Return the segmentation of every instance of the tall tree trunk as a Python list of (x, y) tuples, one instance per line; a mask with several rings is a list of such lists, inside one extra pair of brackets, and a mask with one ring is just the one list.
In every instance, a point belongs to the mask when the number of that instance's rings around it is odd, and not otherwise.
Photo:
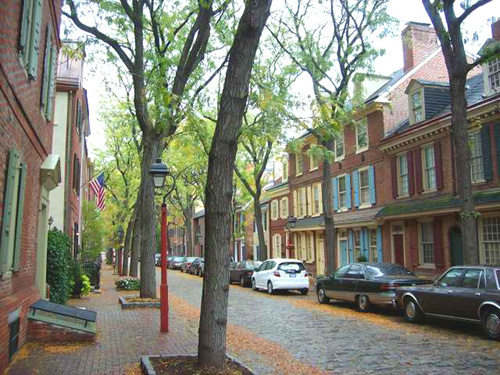
[(451, 134), (455, 153), (457, 184), (461, 210), (460, 220), (463, 242), (463, 247), (464, 263), (470, 265), (475, 265), (479, 263), (477, 221), (473, 198), (470, 168), (470, 151), (468, 139), (467, 110), (467, 104), (465, 94), (466, 73), (459, 77), (453, 77), (450, 81), (452, 123), (452, 129)]
[(128, 262), (129, 257), (133, 231), (133, 226), (135, 218), (134, 213), (128, 223), (126, 231), (124, 247), (123, 253), (122, 274), (122, 276), (128, 276), (129, 272), (128, 267), (129, 269), (129, 260)]
[(157, 217), (154, 205), (154, 187), (149, 171), (152, 164), (161, 153), (160, 141), (161, 137), (153, 131), (143, 133), (143, 153), (141, 163), (141, 179), (138, 212), (137, 211), (139, 231), (141, 237), (140, 242), (140, 275), (141, 281), (140, 298), (156, 298), (156, 272), (154, 260), (156, 249), (156, 221)]
[(224, 368), (226, 354), (226, 335), (230, 256), (228, 252), (232, 227), (231, 218), (232, 184), (238, 137), (249, 90), (249, 83), (252, 66), (262, 32), (270, 12), (271, 0), (248, 0), (237, 30), (231, 51), (221, 101), (216, 128), (209, 157), (209, 162), (206, 191), (206, 236), (205, 265), (206, 277), (204, 277), (199, 330), (198, 360), (200, 365)]
[[(323, 209), (323, 213), (325, 224), (325, 234), (324, 238), (325, 252), (325, 274), (330, 275), (336, 268), (335, 256), (336, 242), (336, 235), (334, 221), (333, 205), (332, 198), (333, 196), (331, 180), (331, 165), (329, 161), (325, 159), (323, 166), (323, 178), (322, 189)], [(335, 141), (331, 140), (321, 142), (322, 146), (328, 150), (333, 151)]]
[[(140, 253), (140, 238), (141, 238), (138, 227), (138, 219), (137, 214), (134, 219), (133, 226), (133, 233), (131, 245), (131, 249), (130, 273), (129, 273), (131, 277), (138, 277), (138, 261)], [(137, 203), (139, 200), (137, 198)]]
[(254, 197), (254, 208), (255, 218), (254, 218), (256, 225), (259, 244), (258, 257), (257, 261), (258, 260), (264, 261), (267, 257), (267, 247), (265, 241), (265, 237), (262, 220), (262, 211), (260, 201), (260, 189), (256, 189), (256, 193)]
[[(188, 209), (183, 210), (183, 215), (185, 219), (185, 224), (186, 232), (185, 234), (187, 243), (186, 254), (182, 254), (188, 256), (194, 256), (193, 241), (192, 225), (193, 217), (193, 208), (191, 204)], [(200, 255), (203, 256), (203, 254)]]

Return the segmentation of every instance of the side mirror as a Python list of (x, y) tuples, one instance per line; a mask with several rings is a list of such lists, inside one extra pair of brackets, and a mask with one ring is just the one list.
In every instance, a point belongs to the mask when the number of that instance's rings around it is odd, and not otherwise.
[(254, 272), (258, 272), (259, 270), (259, 268), (254, 268), (254, 270), (253, 268)]

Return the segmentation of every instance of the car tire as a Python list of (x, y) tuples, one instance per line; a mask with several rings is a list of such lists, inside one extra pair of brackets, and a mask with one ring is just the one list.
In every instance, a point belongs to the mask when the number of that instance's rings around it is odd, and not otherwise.
[(240, 277), (240, 285), (241, 287), (245, 287), (246, 285), (245, 281), (243, 277)]
[(274, 292), (273, 286), (271, 281), (268, 281), (267, 286), (267, 288), (268, 294), (272, 295)]
[(495, 340), (500, 340), (500, 310), (495, 308), (489, 308), (481, 315), (481, 320), (483, 329), (488, 339)]
[(307, 295), (309, 291), (309, 289), (307, 288), (302, 289), (300, 291), (301, 295)]
[(252, 279), (252, 289), (253, 291), (257, 291), (257, 289), (255, 279)]
[(324, 287), (320, 286), (317, 291), (318, 302), (321, 304), (326, 304), (330, 302), (330, 298), (326, 296), (326, 293)]
[(368, 296), (364, 295), (360, 295), (357, 299), (357, 303), (358, 311), (361, 312), (366, 313), (364, 312), (369, 312), (371, 308), (371, 303)]
[(418, 323), (422, 322), (424, 318), (424, 314), (420, 308), (417, 302), (412, 298), (406, 298), (404, 301), (404, 314), (407, 321), (411, 323)]

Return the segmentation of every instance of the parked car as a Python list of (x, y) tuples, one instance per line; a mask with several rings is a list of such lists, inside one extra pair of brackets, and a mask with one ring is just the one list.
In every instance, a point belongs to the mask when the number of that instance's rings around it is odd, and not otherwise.
[(199, 273), (199, 267), (202, 262), (204, 262), (204, 258), (196, 258), (191, 264), (188, 269), (187, 271), (189, 274), (198, 275)]
[(238, 282), (242, 287), (251, 285), (251, 281), (254, 269), (259, 267), (263, 263), (259, 261), (252, 261), (246, 260), (248, 261), (242, 261), (238, 263), (233, 267), (230, 268), (230, 281), (229, 279), (230, 284), (233, 282)]
[(186, 257), (178, 256), (174, 256), (171, 262), (169, 262), (168, 267), (170, 269), (176, 270), (181, 269), (181, 265), (186, 259)]
[(174, 259), (174, 256), (167, 256), (167, 268), (169, 267), (169, 263), (173, 261), (172, 260)]
[(197, 259), (197, 257), (187, 257), (182, 263), (180, 268), (181, 272), (187, 272), (188, 269), (193, 261)]
[(203, 262), (200, 263), (199, 268), (199, 274), (197, 274), (201, 277), (203, 277), (204, 273), (204, 259)]
[(159, 267), (161, 266), (161, 254), (156, 253), (155, 256), (155, 265)]
[(260, 289), (266, 289), (269, 294), (273, 294), (275, 290), (298, 290), (305, 296), (309, 290), (309, 277), (304, 265), (300, 260), (294, 259), (270, 259), (265, 261), (257, 268), (255, 268), (252, 277), (252, 288), (255, 292)]
[(419, 278), (405, 268), (399, 265), (390, 263), (353, 263), (341, 267), (330, 276), (324, 277), (317, 280), (316, 286), (318, 301), (323, 304), (328, 303), (331, 299), (355, 302), (360, 312), (365, 312), (369, 311), (372, 305), (395, 306), (396, 295), (395, 293), (398, 287), (408, 285), (419, 285), (432, 283), (432, 281)]
[(432, 285), (425, 287), (410, 287), (400, 288), (397, 292), (397, 304), (402, 307), (406, 318), (409, 322), (416, 323), (421, 322), (426, 316), (462, 321), (481, 323), (486, 336), (491, 339), (500, 340), (500, 266), (457, 266), (449, 269)]

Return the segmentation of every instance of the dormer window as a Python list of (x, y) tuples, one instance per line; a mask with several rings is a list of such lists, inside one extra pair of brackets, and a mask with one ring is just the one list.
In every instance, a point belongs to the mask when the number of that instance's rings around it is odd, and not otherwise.
[(495, 58), (497, 59), (494, 59), (488, 63), (487, 74), (488, 85), (491, 93), (499, 92), (500, 90), (500, 58)]
[(423, 114), (422, 95), (422, 90), (419, 90), (411, 94), (411, 123), (417, 123), (423, 120), (424, 118)]

